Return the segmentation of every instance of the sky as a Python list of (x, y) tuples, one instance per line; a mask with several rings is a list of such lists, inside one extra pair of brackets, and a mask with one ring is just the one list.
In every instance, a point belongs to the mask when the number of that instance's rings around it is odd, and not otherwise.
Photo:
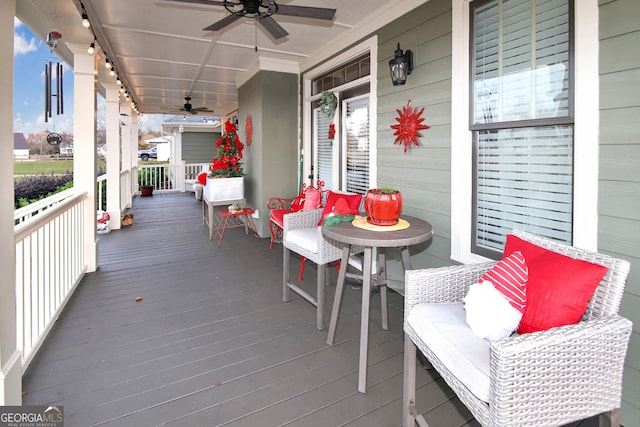
[[(27, 135), (43, 131), (56, 132), (73, 132), (73, 73), (71, 68), (59, 58), (55, 51), (51, 52), (49, 46), (32, 33), (28, 28), (15, 17), (14, 22), (14, 131)], [(52, 115), (45, 123), (45, 104), (44, 67), (50, 61), (54, 64), (60, 61), (63, 65), (64, 114), (57, 116), (54, 99)], [(144, 115), (139, 118), (139, 127), (142, 131), (153, 130), (159, 131), (159, 123), (162, 119), (162, 115)], [(99, 113), (104, 104), (101, 96), (98, 96), (98, 107)]]

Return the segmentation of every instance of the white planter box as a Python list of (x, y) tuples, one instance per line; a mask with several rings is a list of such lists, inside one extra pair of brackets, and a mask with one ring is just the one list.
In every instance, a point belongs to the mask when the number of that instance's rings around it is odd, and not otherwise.
[(244, 198), (244, 188), (243, 183), (244, 177), (220, 178), (213, 178), (207, 177), (206, 185), (203, 188), (203, 194), (206, 199), (210, 201), (235, 200)]

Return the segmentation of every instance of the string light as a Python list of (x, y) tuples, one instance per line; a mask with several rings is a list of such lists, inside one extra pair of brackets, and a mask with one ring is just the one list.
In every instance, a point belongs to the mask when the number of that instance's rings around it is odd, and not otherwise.
[(105, 68), (110, 68), (111, 66), (110, 62), (108, 58), (108, 57), (105, 56)]
[(115, 70), (113, 66), (112, 66), (109, 73), (111, 75), (109, 76), (114, 76), (115, 74)]
[(82, 10), (81, 17), (82, 15), (82, 26), (85, 28), (89, 28), (91, 25), (87, 13), (83, 4), (84, 3), (80, 3)]
[(89, 46), (88, 50), (87, 51), (89, 55), (93, 55), (95, 52), (95, 44), (93, 41)]

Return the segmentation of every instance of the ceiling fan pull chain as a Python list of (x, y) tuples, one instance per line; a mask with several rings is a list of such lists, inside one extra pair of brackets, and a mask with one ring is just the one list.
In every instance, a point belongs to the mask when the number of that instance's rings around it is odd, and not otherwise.
[(257, 23), (255, 19), (254, 22), (254, 40), (255, 38), (254, 48), (256, 53), (258, 52), (257, 39)]

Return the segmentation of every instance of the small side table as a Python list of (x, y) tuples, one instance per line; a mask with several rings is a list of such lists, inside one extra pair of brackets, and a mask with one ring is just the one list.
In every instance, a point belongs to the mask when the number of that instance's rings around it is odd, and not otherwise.
[[(216, 238), (219, 238), (217, 246), (219, 247), (220, 245), (226, 229), (230, 228), (245, 227), (245, 234), (248, 234), (247, 225), (255, 235), (259, 236), (251, 216), (254, 212), (254, 210), (249, 208), (244, 208), (237, 211), (220, 210), (219, 214), (220, 218), (216, 230)], [(242, 219), (244, 216), (244, 222)]]
[(214, 208), (217, 206), (221, 206), (233, 204), (239, 204), (244, 207), (246, 203), (246, 198), (235, 199), (221, 200), (210, 201), (206, 197), (203, 192), (202, 200), (203, 214), (203, 224), (207, 224), (209, 231), (209, 239), (212, 240), (214, 232), (219, 224), (215, 224)]

